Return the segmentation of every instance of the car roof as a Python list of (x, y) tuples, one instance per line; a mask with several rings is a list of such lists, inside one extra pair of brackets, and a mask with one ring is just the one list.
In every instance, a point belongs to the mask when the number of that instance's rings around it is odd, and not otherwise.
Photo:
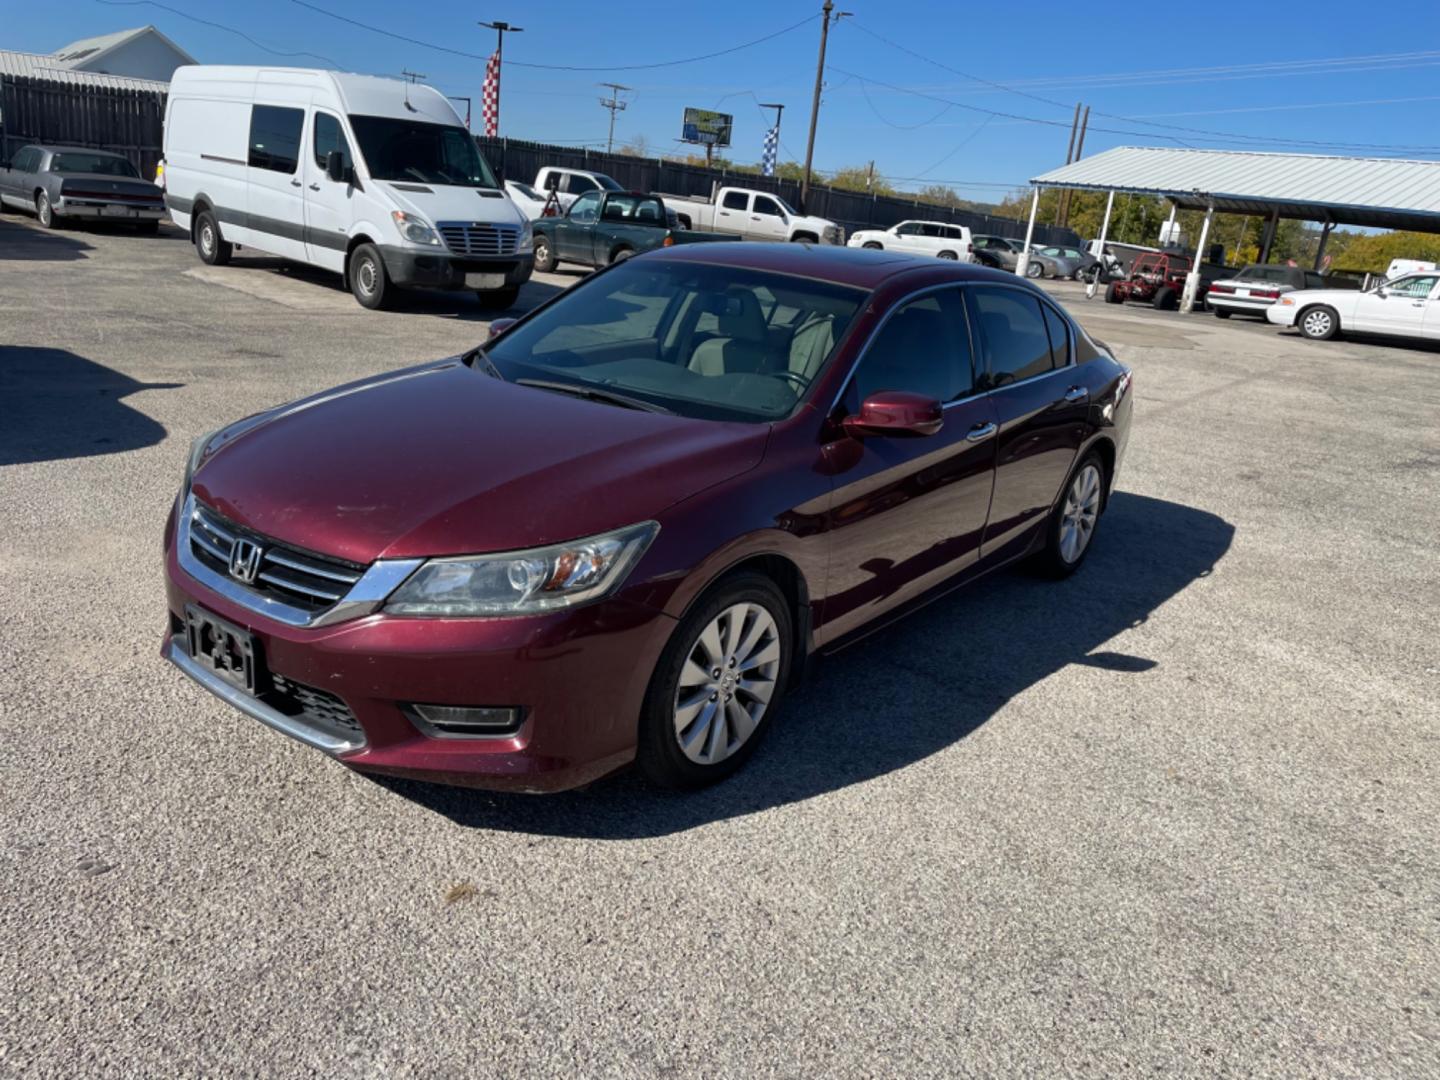
[(873, 290), (893, 278), (906, 274), (929, 275), (937, 282), (990, 281), (1017, 283), (1015, 274), (976, 265), (888, 251), (802, 243), (735, 241), (678, 245), (654, 250), (645, 256), (647, 260), (662, 259), (774, 272)]

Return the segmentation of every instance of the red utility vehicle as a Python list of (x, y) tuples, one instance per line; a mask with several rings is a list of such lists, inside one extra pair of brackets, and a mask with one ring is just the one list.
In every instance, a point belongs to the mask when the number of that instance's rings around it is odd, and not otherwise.
[[(1161, 310), (1175, 310), (1178, 306), (1186, 278), (1194, 263), (1189, 257), (1166, 253), (1145, 253), (1135, 259), (1127, 279), (1109, 284), (1105, 297), (1107, 303), (1119, 304), (1131, 300), (1151, 303), (1154, 308)], [(1208, 287), (1202, 278), (1196, 300), (1204, 297)]]

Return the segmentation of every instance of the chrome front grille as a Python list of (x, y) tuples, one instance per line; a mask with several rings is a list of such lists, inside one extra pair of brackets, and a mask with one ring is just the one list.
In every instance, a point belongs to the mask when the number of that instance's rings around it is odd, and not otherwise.
[[(271, 539), (242, 530), (196, 501), (191, 517), (189, 535), (192, 554), (203, 564), (259, 595), (313, 613), (329, 608), (347, 595), (364, 574), (364, 569), (349, 563), (320, 557), (293, 549)], [(247, 581), (232, 572), (232, 560), (237, 542), (242, 540), (260, 549), (252, 581)]]
[(518, 250), (521, 230), (518, 226), (486, 223), (440, 222), (437, 227), (448, 248), (456, 255), (475, 257), (514, 256)]

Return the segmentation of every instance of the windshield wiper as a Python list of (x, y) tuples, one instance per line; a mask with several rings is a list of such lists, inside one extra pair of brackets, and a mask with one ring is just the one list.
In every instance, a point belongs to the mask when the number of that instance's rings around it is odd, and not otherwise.
[(462, 361), (473, 367), (477, 360), (481, 365), (483, 370), (489, 375), (499, 381), (505, 381), (504, 376), (490, 358), (482, 346), (477, 346), (462, 356)]
[(550, 390), (589, 400), (612, 404), (627, 408), (670, 415), (673, 411), (657, 404), (592, 385), (581, 385), (554, 381), (534, 379), (517, 379), (515, 384), (534, 388)]

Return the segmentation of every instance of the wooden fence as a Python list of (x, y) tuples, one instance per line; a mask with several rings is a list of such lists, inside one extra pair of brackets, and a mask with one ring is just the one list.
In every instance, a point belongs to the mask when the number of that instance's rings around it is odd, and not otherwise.
[(22, 76), (0, 75), (0, 154), (7, 161), (22, 144), (33, 142), (82, 146), (107, 150), (126, 156), (144, 177), (152, 177), (163, 146), (163, 120), (166, 95), (159, 90), (126, 88)]

